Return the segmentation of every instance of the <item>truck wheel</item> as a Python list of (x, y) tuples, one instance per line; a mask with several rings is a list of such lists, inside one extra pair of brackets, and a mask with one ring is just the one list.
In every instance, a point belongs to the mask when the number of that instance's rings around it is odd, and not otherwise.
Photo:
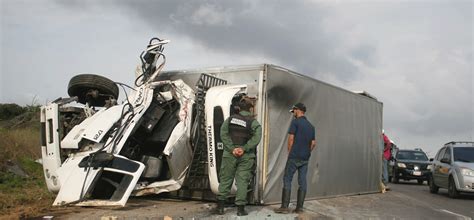
[(419, 180), (421, 179), (417, 180), (417, 183), (420, 185), (422, 185), (424, 181), (425, 180)]
[[(76, 96), (78, 97), (78, 102), (83, 104), (88, 103), (92, 106), (98, 106), (100, 107), (105, 105), (105, 101), (111, 98), (117, 99), (119, 95), (119, 90), (116, 84), (111, 80), (99, 75), (91, 74), (81, 74), (73, 77), (70, 79), (68, 87), (68, 93), (71, 97)], [(95, 90), (96, 92), (94, 96)]]
[(456, 188), (456, 186), (454, 180), (452, 176), (450, 176), (449, 179), (448, 193), (451, 198), (455, 198), (459, 197), (459, 192)]
[(432, 176), (430, 176), (430, 178), (428, 182), (430, 191), (430, 193), (434, 193), (432, 194), (438, 193), (439, 187), (437, 186), (436, 185)]

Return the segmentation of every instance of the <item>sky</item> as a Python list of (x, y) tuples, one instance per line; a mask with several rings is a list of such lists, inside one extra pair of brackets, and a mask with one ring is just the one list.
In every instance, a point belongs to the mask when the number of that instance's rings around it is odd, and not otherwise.
[(377, 97), (384, 105), (383, 120), (385, 132), (400, 148), (422, 148), (432, 157), (444, 143), (455, 140), (472, 141), (474, 136), (473, 59), (473, 15), (474, 5), (473, 1), (454, 0), (450, 1), (428, 0), (327, 0), (275, 1), (251, 0), (231, 1), (203, 0), (190, 1), (180, 0), (155, 1), (149, 0), (0, 0), (0, 103), (16, 103), (21, 105), (44, 104), (59, 97), (67, 97), (67, 84), (72, 76), (82, 73), (99, 74), (119, 82), (133, 84), (135, 68), (139, 61), (139, 55), (152, 36), (172, 40), (165, 48), (167, 60), (165, 70), (267, 63), (278, 65), (349, 90), (364, 90)]

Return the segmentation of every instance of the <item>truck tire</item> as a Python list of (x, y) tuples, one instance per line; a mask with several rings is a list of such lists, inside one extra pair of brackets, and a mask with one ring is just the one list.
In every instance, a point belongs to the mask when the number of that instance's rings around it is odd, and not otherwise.
[[(105, 77), (99, 75), (91, 74), (82, 74), (74, 76), (70, 79), (68, 86), (68, 93), (71, 97), (78, 96), (78, 102), (83, 104), (88, 103), (92, 106), (97, 106), (101, 107), (105, 105), (105, 101), (111, 98), (117, 99), (119, 95), (119, 90), (117, 85), (111, 80)], [(86, 94), (92, 90), (97, 90), (99, 94), (96, 98)]]

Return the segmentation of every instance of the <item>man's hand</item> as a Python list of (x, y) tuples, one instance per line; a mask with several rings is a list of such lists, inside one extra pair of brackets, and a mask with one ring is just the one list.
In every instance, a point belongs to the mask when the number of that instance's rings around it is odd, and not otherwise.
[(232, 152), (235, 157), (240, 157), (244, 154), (244, 150), (240, 147), (236, 147), (238, 148), (234, 148), (233, 152)]
[(289, 134), (288, 139), (288, 143), (287, 148), (288, 146), (288, 152), (291, 152), (291, 149), (293, 145), (294, 141), (294, 136), (295, 138), (294, 134)]

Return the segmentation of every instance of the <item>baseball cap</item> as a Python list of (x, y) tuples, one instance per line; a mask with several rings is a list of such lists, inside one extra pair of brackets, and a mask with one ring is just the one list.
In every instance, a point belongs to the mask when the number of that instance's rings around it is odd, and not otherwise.
[(290, 111), (291, 112), (293, 112), (294, 109), (298, 109), (304, 112), (306, 112), (306, 106), (302, 103), (298, 103), (294, 105), (293, 105)]

